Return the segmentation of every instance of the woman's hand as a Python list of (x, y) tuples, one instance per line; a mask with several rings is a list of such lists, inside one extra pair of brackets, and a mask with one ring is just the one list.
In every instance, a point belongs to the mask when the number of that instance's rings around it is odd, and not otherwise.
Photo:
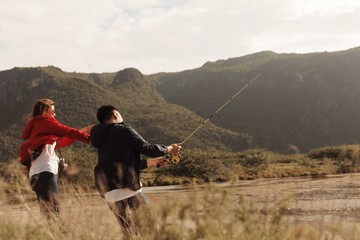
[(94, 124), (91, 125), (89, 125), (83, 128), (79, 129), (79, 131), (88, 133), (89, 135), (92, 128), (94, 125)]

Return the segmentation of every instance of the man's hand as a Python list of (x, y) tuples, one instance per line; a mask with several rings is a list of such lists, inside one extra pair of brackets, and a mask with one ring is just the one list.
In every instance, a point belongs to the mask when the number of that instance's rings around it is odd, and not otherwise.
[(168, 154), (175, 156), (180, 154), (179, 153), (181, 148), (182, 147), (178, 144), (172, 144), (168, 146), (167, 145)]
[(150, 167), (152, 166), (161, 167), (165, 166), (168, 162), (168, 159), (165, 157), (159, 157), (157, 158), (148, 158), (147, 161), (147, 166)]

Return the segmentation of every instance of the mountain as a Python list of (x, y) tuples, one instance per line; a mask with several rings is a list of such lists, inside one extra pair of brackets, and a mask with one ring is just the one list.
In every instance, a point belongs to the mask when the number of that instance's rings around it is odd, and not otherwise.
[[(36, 99), (49, 98), (55, 100), (57, 119), (61, 122), (70, 126), (80, 128), (90, 124), (97, 123), (96, 116), (97, 108), (105, 104), (112, 104), (120, 110), (125, 122), (134, 127), (143, 137), (151, 142), (167, 144), (175, 142), (180, 142), (204, 120), (200, 116), (180, 105), (168, 103), (156, 90), (153, 83), (148, 76), (143, 75), (138, 69), (129, 68), (113, 73), (92, 74), (80, 73), (69, 73), (52, 66), (47, 67), (25, 68), (15, 68), (0, 72), (0, 152), (2, 162), (17, 158), (17, 152), (22, 141), (21, 134), (23, 128), (29, 118)], [(213, 124), (210, 124), (203, 129), (188, 143), (187, 148), (218, 149), (236, 151), (248, 148), (254, 145), (252, 137), (248, 135), (231, 131), (224, 128), (218, 127)]]
[(255, 138), (258, 147), (287, 153), (308, 151), (310, 149), (330, 145), (355, 144), (360, 143), (360, 47), (344, 51), (311, 53), (307, 54), (279, 54), (269, 51), (261, 52), (241, 57), (204, 63), (200, 68), (173, 73), (166, 73), (152, 74), (151, 78), (160, 94), (169, 102), (183, 106), (205, 118), (209, 116), (258, 73), (263, 73), (255, 82), (211, 120), (215, 124), (229, 129), (235, 132), (245, 133)]
[[(96, 122), (96, 109), (103, 104), (111, 104), (118, 107), (126, 122), (135, 128), (143, 137), (151, 142), (168, 144), (174, 142), (181, 142), (251, 79), (259, 73), (263, 74), (216, 115), (183, 146), (187, 149), (197, 148), (236, 151), (257, 147), (285, 153), (304, 152), (314, 148), (332, 145), (358, 144), (360, 140), (360, 47), (343, 51), (300, 54), (283, 54), (267, 51), (229, 59), (206, 63), (199, 68), (178, 72), (144, 75), (136, 68), (128, 68), (112, 73), (87, 73), (65, 72), (56, 67), (14, 68), (0, 72), (0, 148), (1, 160), (15, 159), (21, 142), (21, 131), (29, 117), (34, 103), (38, 98), (50, 98), (56, 101), (57, 118), (60, 122), (78, 128)], [(74, 147), (83, 146), (79, 144)]]

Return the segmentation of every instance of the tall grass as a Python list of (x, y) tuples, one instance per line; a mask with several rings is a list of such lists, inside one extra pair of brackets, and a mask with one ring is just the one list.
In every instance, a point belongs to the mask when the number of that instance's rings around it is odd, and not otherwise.
[(234, 189), (211, 186), (205, 189), (194, 188), (188, 199), (181, 201), (175, 199), (156, 209), (145, 206), (137, 216), (136, 221), (141, 233), (141, 239), (158, 239), (162, 240), (169, 239), (253, 239), (285, 239), (287, 232), (287, 225), (283, 218), (286, 207), (285, 201), (279, 201), (264, 208), (258, 208), (254, 203), (247, 201), (244, 196), (234, 194)]
[[(135, 221), (141, 234), (133, 239), (155, 240), (230, 239), (268, 239), (272, 240), (285, 239), (359, 239), (359, 228), (355, 225), (347, 225), (335, 219), (332, 224), (321, 222), (311, 225), (297, 220), (297, 216), (290, 211), (288, 205), (291, 200), (292, 196), (278, 196), (275, 200), (259, 201), (250, 200), (245, 196), (238, 193), (238, 189), (234, 186), (221, 187), (210, 184), (205, 186), (192, 185), (184, 194), (177, 193), (161, 196), (161, 193), (149, 196), (150, 203), (140, 208), (135, 215)], [(61, 202), (62, 212), (60, 217), (56, 219), (44, 219), (40, 214), (36, 200), (20, 196), (22, 202), (14, 203), (1, 201), (0, 220), (0, 239), (34, 239), (38, 240), (53, 239), (63, 240), (67, 239), (94, 240), (104, 239), (108, 240), (115, 239), (122, 239), (122, 234), (115, 218), (102, 199), (96, 194), (90, 194), (77, 189), (68, 189), (62, 195)]]
[[(288, 206), (293, 197), (278, 195), (275, 200), (264, 198), (260, 200), (250, 199), (239, 193), (238, 188), (230, 184), (226, 187), (220, 187), (213, 184), (203, 185), (191, 184), (184, 193), (153, 194), (149, 196), (150, 203), (140, 208), (135, 215), (135, 221), (141, 234), (134, 239), (184, 240), (203, 239), (300, 239), (360, 239), (360, 230), (357, 224), (346, 223), (335, 217), (326, 221), (317, 221), (310, 224), (300, 219), (296, 213)], [(61, 217), (49, 220), (41, 216), (35, 195), (30, 189), (26, 175), (16, 161), (1, 166), (0, 195), (0, 239), (35, 239), (39, 240), (48, 239), (82, 239), (87, 240), (110, 239), (121, 239), (122, 234), (115, 218), (105, 203), (97, 193), (91, 192), (91, 188), (85, 188), (75, 185), (61, 185)], [(357, 168), (359, 150), (355, 145), (352, 149), (347, 147), (337, 149), (329, 148), (319, 149), (310, 153), (306, 156), (283, 156), (272, 154), (262, 150), (255, 150), (239, 154), (221, 155), (228, 161), (211, 162), (200, 160), (207, 157), (209, 161), (216, 161), (217, 156), (210, 154), (197, 153), (193, 155), (192, 159), (184, 160), (185, 165), (179, 165), (172, 171), (176, 173), (183, 168), (194, 176), (207, 174), (208, 181), (215, 181), (223, 176), (227, 176), (225, 180), (238, 179), (239, 173), (254, 174), (269, 174), (265, 171), (279, 171), (282, 175), (286, 171), (285, 164), (294, 164), (296, 168), (311, 169), (323, 167), (330, 162), (337, 169)], [(232, 163), (230, 171), (216, 171), (217, 166), (223, 167), (228, 162)], [(209, 171), (203, 172), (199, 171), (204, 163)], [(258, 160), (253, 162), (248, 159)]]

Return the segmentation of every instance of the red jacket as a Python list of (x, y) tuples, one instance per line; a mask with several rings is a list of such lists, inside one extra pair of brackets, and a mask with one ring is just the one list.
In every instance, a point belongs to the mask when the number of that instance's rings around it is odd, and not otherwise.
[(47, 114), (43, 114), (33, 118), (27, 123), (22, 134), (22, 139), (27, 140), (21, 146), (18, 154), (20, 162), (24, 162), (30, 157), (30, 153), (37, 148), (42, 145), (47, 144), (52, 144), (57, 140), (57, 148), (65, 147), (71, 144), (76, 140), (88, 143), (90, 142), (89, 134), (87, 133), (81, 132), (77, 129), (66, 126), (60, 123), (53, 117)]

